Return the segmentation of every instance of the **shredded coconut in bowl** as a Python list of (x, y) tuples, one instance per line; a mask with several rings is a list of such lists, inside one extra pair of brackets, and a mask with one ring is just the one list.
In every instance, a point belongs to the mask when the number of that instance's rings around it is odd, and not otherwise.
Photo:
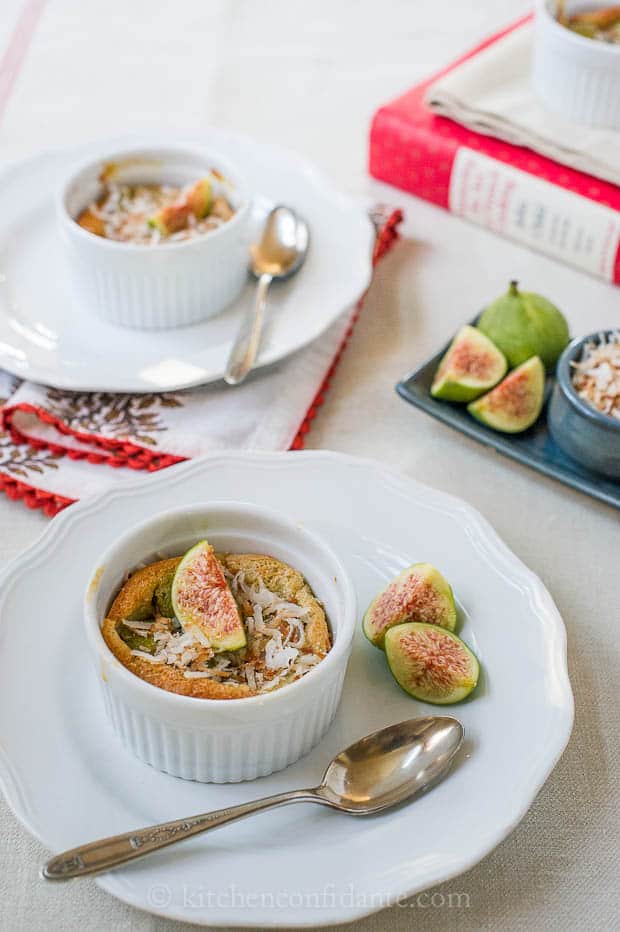
[(571, 363), (573, 368), (572, 381), (578, 395), (596, 410), (620, 420), (620, 330), (616, 330), (607, 335), (599, 334), (598, 341), (590, 340), (584, 344), (581, 360)]
[(255, 693), (265, 693), (301, 678), (323, 659), (326, 653), (316, 654), (307, 643), (306, 628), (309, 609), (287, 601), (266, 587), (260, 576), (252, 586), (243, 571), (233, 574), (224, 568), (224, 573), (244, 620), (248, 645), (241, 650), (214, 654), (206, 636), (197, 628), (185, 631), (176, 619), (157, 617), (155, 622), (124, 620), (123, 624), (138, 637), (152, 640), (153, 651), (133, 649), (131, 654), (156, 664), (166, 664), (181, 670), (187, 679), (210, 678), (233, 686), (246, 685)]

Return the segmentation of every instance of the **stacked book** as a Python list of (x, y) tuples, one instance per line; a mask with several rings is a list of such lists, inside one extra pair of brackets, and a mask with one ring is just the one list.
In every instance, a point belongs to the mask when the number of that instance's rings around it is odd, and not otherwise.
[(525, 147), (483, 134), (436, 113), (425, 102), (429, 88), (443, 76), (502, 40), (513, 30), (525, 27), (521, 22), (487, 40), (439, 74), (378, 110), (373, 119), (370, 140), (370, 171), (373, 176), (447, 209), (461, 217), (607, 281), (620, 284), (620, 187), (612, 182), (576, 169)]

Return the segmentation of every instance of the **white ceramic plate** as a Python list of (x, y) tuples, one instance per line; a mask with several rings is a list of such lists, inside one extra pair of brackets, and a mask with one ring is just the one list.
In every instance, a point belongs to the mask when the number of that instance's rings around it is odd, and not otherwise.
[[(0, 367), (25, 378), (64, 389), (145, 392), (180, 389), (221, 379), (243, 311), (252, 300), (255, 284), (250, 281), (239, 299), (219, 316), (194, 326), (160, 332), (134, 332), (116, 328), (81, 312), (73, 301), (52, 199), (56, 188), (73, 164), (101, 151), (101, 142), (78, 149), (43, 154), (5, 169), (0, 183)], [(318, 337), (343, 311), (358, 299), (370, 282), (373, 229), (363, 206), (339, 193), (315, 167), (290, 152), (217, 130), (210, 130), (200, 136), (179, 138), (174, 141), (219, 153), (236, 167), (255, 198), (251, 227), (257, 235), (266, 214), (275, 203), (286, 203), (299, 211), (310, 225), (311, 245), (305, 264), (290, 282), (273, 285), (270, 296), (268, 321), (258, 365), (263, 366), (285, 357)], [(110, 140), (110, 151), (162, 142), (151, 135)]]
[(238, 499), (273, 507), (321, 532), (339, 554), (352, 575), (362, 608), (385, 581), (413, 561), (430, 561), (442, 569), (454, 587), (461, 614), (463, 638), (479, 653), (484, 674), (474, 699), (451, 709), (464, 723), (467, 742), (450, 776), (426, 795), (396, 811), (361, 820), (306, 805), (278, 810), (225, 828), (98, 878), (100, 886), (125, 902), (162, 915), (213, 926), (316, 926), (352, 920), (468, 869), (496, 846), (523, 816), (566, 745), (572, 727), (573, 705), (566, 664), (565, 630), (554, 603), (540, 581), (504, 545), (484, 519), (464, 502), (387, 471), (375, 463), (331, 453), (217, 455), (166, 470), (65, 511), (0, 578), (0, 683), (0, 777), (8, 802), (25, 826), (55, 852), (87, 840), (317, 782), (331, 757), (350, 742), (382, 725), (439, 710), (410, 699), (392, 680), (383, 656), (357, 632), (340, 710), (327, 736), (309, 755), (284, 771), (248, 784), (204, 785), (182, 781), (150, 769), (123, 750), (106, 722), (82, 630), (81, 599), (89, 574), (99, 555), (122, 530), (163, 508), (213, 499)]

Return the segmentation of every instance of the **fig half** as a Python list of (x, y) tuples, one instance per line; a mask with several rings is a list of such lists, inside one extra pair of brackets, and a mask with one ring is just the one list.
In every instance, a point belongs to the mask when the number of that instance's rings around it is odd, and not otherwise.
[(196, 627), (207, 637), (214, 652), (233, 651), (246, 646), (246, 633), (236, 602), (229, 588), (221, 566), (207, 540), (203, 540), (190, 549), (184, 556), (176, 570), (172, 584), (172, 606), (176, 617), (186, 631)]
[(541, 412), (544, 399), (545, 374), (544, 367), (539, 357), (535, 356), (510, 372), (502, 382), (488, 393), (468, 405), (468, 412), (482, 423), (500, 432), (511, 433), (522, 432), (534, 424)]
[(469, 402), (486, 392), (499, 382), (507, 371), (507, 362), (504, 355), (484, 333), (471, 326), (465, 326), (460, 329), (440, 362), (430, 390), (432, 397), (455, 402)]
[(417, 563), (406, 569), (388, 584), (372, 601), (363, 618), (363, 629), (366, 636), (374, 645), (382, 649), (386, 633), (391, 627), (410, 621), (424, 622), (453, 630), (456, 625), (456, 610), (452, 589), (441, 573), (429, 563)]
[(458, 703), (468, 696), (476, 687), (479, 675), (479, 664), (476, 657), (463, 641), (453, 633), (435, 625), (419, 623), (408, 623), (392, 627), (385, 636), (385, 650), (390, 671), (399, 685), (411, 696), (421, 701), (441, 705)]

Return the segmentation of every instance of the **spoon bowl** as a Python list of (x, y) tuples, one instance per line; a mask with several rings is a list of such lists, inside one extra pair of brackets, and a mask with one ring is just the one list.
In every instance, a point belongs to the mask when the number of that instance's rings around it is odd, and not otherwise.
[(353, 814), (367, 814), (379, 811), (402, 802), (436, 782), (446, 771), (462, 743), (464, 735), (463, 725), (456, 719), (445, 715), (408, 720), (380, 730), (363, 738), (338, 754), (330, 764), (317, 791), (338, 808)]
[(293, 275), (304, 261), (309, 246), (309, 232), (307, 224), (291, 208), (281, 205), (276, 207), (270, 212), (260, 240), (250, 248), (252, 273), (258, 278), (264, 274), (270, 275), (273, 280), (285, 279)]

